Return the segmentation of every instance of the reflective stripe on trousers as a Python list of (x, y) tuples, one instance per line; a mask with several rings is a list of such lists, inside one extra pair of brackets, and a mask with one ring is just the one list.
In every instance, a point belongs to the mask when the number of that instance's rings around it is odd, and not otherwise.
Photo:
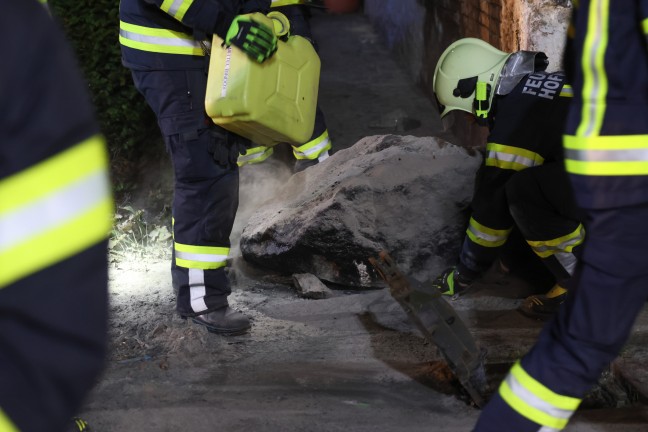
[(507, 240), (512, 228), (500, 230), (489, 228), (481, 224), (471, 217), (466, 233), (473, 242), (485, 247), (498, 247), (503, 245)]

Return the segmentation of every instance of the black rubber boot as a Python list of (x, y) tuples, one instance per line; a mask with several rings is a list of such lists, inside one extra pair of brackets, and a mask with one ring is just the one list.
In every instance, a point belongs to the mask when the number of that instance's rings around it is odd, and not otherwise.
[(555, 314), (558, 309), (565, 299), (568, 291), (559, 285), (555, 285), (546, 295), (534, 295), (527, 298), (525, 300), (518, 310), (524, 315), (531, 318), (544, 321), (548, 320), (551, 316)]
[(244, 314), (229, 307), (225, 307), (205, 314), (194, 317), (192, 317), (192, 321), (197, 324), (205, 326), (209, 332), (224, 335), (239, 335), (247, 332), (251, 326), (250, 319)]

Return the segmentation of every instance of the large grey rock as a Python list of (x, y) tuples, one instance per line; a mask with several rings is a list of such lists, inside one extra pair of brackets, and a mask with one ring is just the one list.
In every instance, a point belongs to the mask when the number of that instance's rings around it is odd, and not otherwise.
[(456, 260), (462, 241), (468, 216), (467, 208), (472, 197), (474, 176), (481, 161), (480, 155), (436, 138), (385, 135), (364, 138), (351, 147), (336, 153), (323, 162), (291, 177), (277, 196), (260, 207), (249, 219), (241, 235), (241, 253), (246, 260), (283, 273), (310, 273), (325, 281), (356, 287), (379, 287), (384, 285), (367, 260), (383, 249), (388, 251), (402, 270), (421, 280), (430, 279)]

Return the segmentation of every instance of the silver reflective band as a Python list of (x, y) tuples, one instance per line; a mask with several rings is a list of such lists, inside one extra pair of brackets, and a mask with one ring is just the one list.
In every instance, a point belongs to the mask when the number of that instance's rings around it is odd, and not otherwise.
[(634, 149), (612, 150), (583, 150), (565, 149), (565, 155), (566, 159), (582, 161), (615, 162), (622, 162), (626, 161), (631, 162), (648, 161), (648, 148), (646, 149)]
[(175, 16), (182, 5), (183, 4), (183, 0), (175, 0), (169, 8), (168, 12), (170, 15)]
[(486, 241), (490, 243), (494, 243), (507, 239), (508, 235), (503, 235), (499, 236), (488, 234), (478, 230), (478, 229), (471, 225), (469, 225), (468, 230), (472, 233), (477, 237)]
[(323, 148), (330, 142), (330, 137), (326, 137), (322, 142), (315, 146), (309, 149), (302, 151), (295, 149), (295, 152), (302, 156), (308, 156), (314, 153), (318, 152)]
[(512, 163), (516, 163), (524, 166), (531, 167), (538, 165), (542, 165), (542, 162), (537, 162), (532, 159), (522, 156), (504, 152), (499, 152), (491, 150), (488, 154), (487, 159), (492, 159)]
[[(588, 57), (589, 63), (587, 66), (583, 65), (583, 73), (585, 77), (584, 87), (587, 87), (588, 76), (591, 76), (591, 93), (586, 95), (584, 91), (582, 93), (582, 99), (585, 107), (589, 107), (589, 112), (588, 117), (589, 121), (584, 132), (577, 134), (583, 136), (587, 136), (598, 135), (600, 128), (600, 124), (597, 128), (597, 111), (600, 107), (599, 103), (604, 103), (606, 98), (604, 82), (606, 78), (604, 70), (598, 66), (599, 52), (603, 47), (602, 54), (605, 55), (605, 51), (607, 40), (607, 32), (604, 28), (604, 21), (608, 16), (608, 11), (604, 10), (604, 3), (610, 0), (594, 0), (590, 6), (590, 16), (594, 13), (595, 19), (589, 21), (593, 25), (591, 29), (588, 23), (588, 30), (583, 51), (583, 55)], [(588, 42), (589, 36), (593, 37), (591, 45), (591, 49), (589, 53), (585, 53)], [(580, 124), (579, 130), (584, 125)]]
[(0, 215), (0, 252), (8, 250), (14, 246), (58, 226), (62, 225), (95, 207), (105, 200), (108, 195), (109, 187), (107, 173), (99, 171), (79, 179), (63, 188), (56, 191), (35, 201), (4, 214)]
[(554, 418), (569, 420), (574, 411), (572, 410), (566, 410), (558, 408), (548, 402), (544, 401), (528, 390), (521, 384), (518, 381), (510, 372), (506, 378), (506, 382), (513, 393), (522, 400), (525, 404), (537, 409), (542, 412)]
[(263, 156), (269, 153), (270, 152), (272, 152), (272, 148), (266, 148), (265, 150), (253, 153), (242, 155), (239, 156), (237, 160), (240, 163), (245, 163), (254, 160)]
[(192, 47), (200, 49), (202, 48), (199, 42), (194, 40), (174, 37), (169, 37), (149, 36), (120, 29), (120, 36), (133, 41), (147, 43), (155, 45), (161, 45), (185, 47)]
[(575, 246), (582, 242), (584, 237), (584, 232), (583, 234), (581, 229), (581, 235), (572, 239), (566, 241), (558, 245), (532, 245), (533, 250), (540, 253), (556, 251), (554, 253), (567, 251), (570, 246)]
[(565, 252), (559, 252), (554, 255), (559, 262), (565, 270), (569, 275), (573, 275), (577, 262), (577, 258), (573, 253)]
[(177, 259), (181, 259), (189, 261), (201, 262), (212, 263), (221, 263), (226, 261), (228, 255), (216, 254), (202, 254), (179, 251), (176, 247), (175, 251), (175, 255)]
[(192, 310), (196, 313), (202, 312), (208, 310), (205, 300), (206, 289), (204, 279), (204, 270), (189, 268), (188, 271), (188, 280), (190, 292), (190, 303)]

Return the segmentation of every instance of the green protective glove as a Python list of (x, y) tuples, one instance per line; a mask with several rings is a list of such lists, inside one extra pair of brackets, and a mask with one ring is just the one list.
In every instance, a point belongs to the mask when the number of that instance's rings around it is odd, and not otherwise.
[(277, 38), (271, 28), (261, 23), (254, 21), (250, 17), (243, 15), (239, 15), (233, 21), (229, 29), (225, 38), (225, 44), (228, 46), (233, 45), (239, 48), (258, 63), (262, 63), (273, 55), (277, 48)]
[(469, 289), (473, 281), (458, 273), (456, 267), (451, 267), (446, 270), (432, 282), (432, 286), (438, 290), (444, 295), (453, 297), (457, 297), (465, 293)]

